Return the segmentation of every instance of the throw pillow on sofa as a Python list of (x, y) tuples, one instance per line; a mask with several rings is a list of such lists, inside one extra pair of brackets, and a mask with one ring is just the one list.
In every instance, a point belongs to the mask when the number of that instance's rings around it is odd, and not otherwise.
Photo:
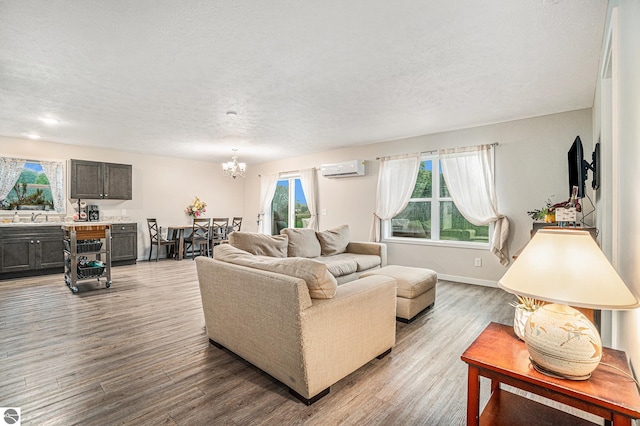
[(350, 231), (348, 225), (342, 225), (342, 226), (332, 229), (316, 233), (321, 249), (321, 256), (329, 256), (344, 253), (350, 240)]
[(315, 232), (313, 229), (303, 228), (286, 228), (281, 230), (281, 234), (288, 236), (288, 257), (297, 257), (310, 258), (319, 257), (321, 254), (321, 247)]
[[(288, 239), (286, 235), (279, 235), (273, 236), (257, 233), (235, 231), (228, 235), (229, 244), (235, 247), (255, 255), (259, 255), (283, 258), (287, 256)], [(216, 249), (217, 251), (220, 246), (217, 246)]]
[(301, 258), (291, 258), (267, 260), (257, 258), (252, 254), (229, 245), (218, 245), (214, 251), (214, 259), (239, 265), (290, 276), (303, 279), (306, 283), (311, 299), (328, 299), (335, 296), (337, 289), (337, 282), (335, 278), (328, 270), (325, 264), (311, 259)]

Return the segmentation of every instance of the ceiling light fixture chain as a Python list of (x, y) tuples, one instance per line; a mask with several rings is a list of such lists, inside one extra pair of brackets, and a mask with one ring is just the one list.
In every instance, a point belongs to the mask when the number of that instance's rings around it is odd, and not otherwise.
[(232, 161), (222, 164), (223, 174), (230, 176), (235, 179), (237, 176), (244, 178), (246, 170), (246, 163), (239, 163), (237, 160), (238, 157), (236, 153), (238, 149), (233, 149)]

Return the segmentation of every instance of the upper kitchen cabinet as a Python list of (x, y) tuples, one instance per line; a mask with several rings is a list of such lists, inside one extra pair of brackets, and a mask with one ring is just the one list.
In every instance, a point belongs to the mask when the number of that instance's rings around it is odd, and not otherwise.
[(70, 198), (79, 199), (111, 199), (132, 200), (132, 166), (130, 165), (79, 160), (72, 159), (70, 162)]

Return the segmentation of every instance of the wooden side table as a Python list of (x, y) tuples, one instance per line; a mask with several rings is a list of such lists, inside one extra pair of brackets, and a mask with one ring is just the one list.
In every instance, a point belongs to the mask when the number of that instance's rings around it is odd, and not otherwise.
[[(609, 366), (599, 365), (588, 380), (574, 381), (549, 377), (536, 371), (530, 363), (528, 352), (524, 343), (517, 338), (512, 327), (491, 322), (487, 327), (467, 349), (461, 357), (468, 367), (467, 425), (507, 425), (525, 424), (529, 426), (540, 424), (570, 425), (595, 424), (570, 414), (542, 404), (507, 391), (500, 388), (500, 382), (573, 407), (605, 419), (605, 424), (624, 425), (631, 426), (631, 419), (640, 418), (640, 395), (634, 381)], [(627, 358), (624, 352), (603, 347), (602, 362), (613, 365), (631, 375)], [(480, 416), (480, 376), (491, 379), (491, 397)]]

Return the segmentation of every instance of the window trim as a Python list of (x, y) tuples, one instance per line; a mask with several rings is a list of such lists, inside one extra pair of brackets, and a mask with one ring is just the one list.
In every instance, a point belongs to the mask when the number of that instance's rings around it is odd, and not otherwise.
[(428, 161), (432, 161), (432, 189), (430, 198), (411, 198), (409, 202), (431, 202), (431, 238), (420, 238), (398, 237), (391, 235), (391, 219), (382, 221), (382, 242), (417, 245), (485, 250), (490, 250), (494, 224), (489, 224), (488, 237), (488, 242), (483, 242), (444, 240), (440, 240), (440, 212), (441, 202), (453, 202), (452, 197), (440, 197), (440, 179), (441, 173), (440, 158), (437, 153), (421, 154), (420, 162)]

